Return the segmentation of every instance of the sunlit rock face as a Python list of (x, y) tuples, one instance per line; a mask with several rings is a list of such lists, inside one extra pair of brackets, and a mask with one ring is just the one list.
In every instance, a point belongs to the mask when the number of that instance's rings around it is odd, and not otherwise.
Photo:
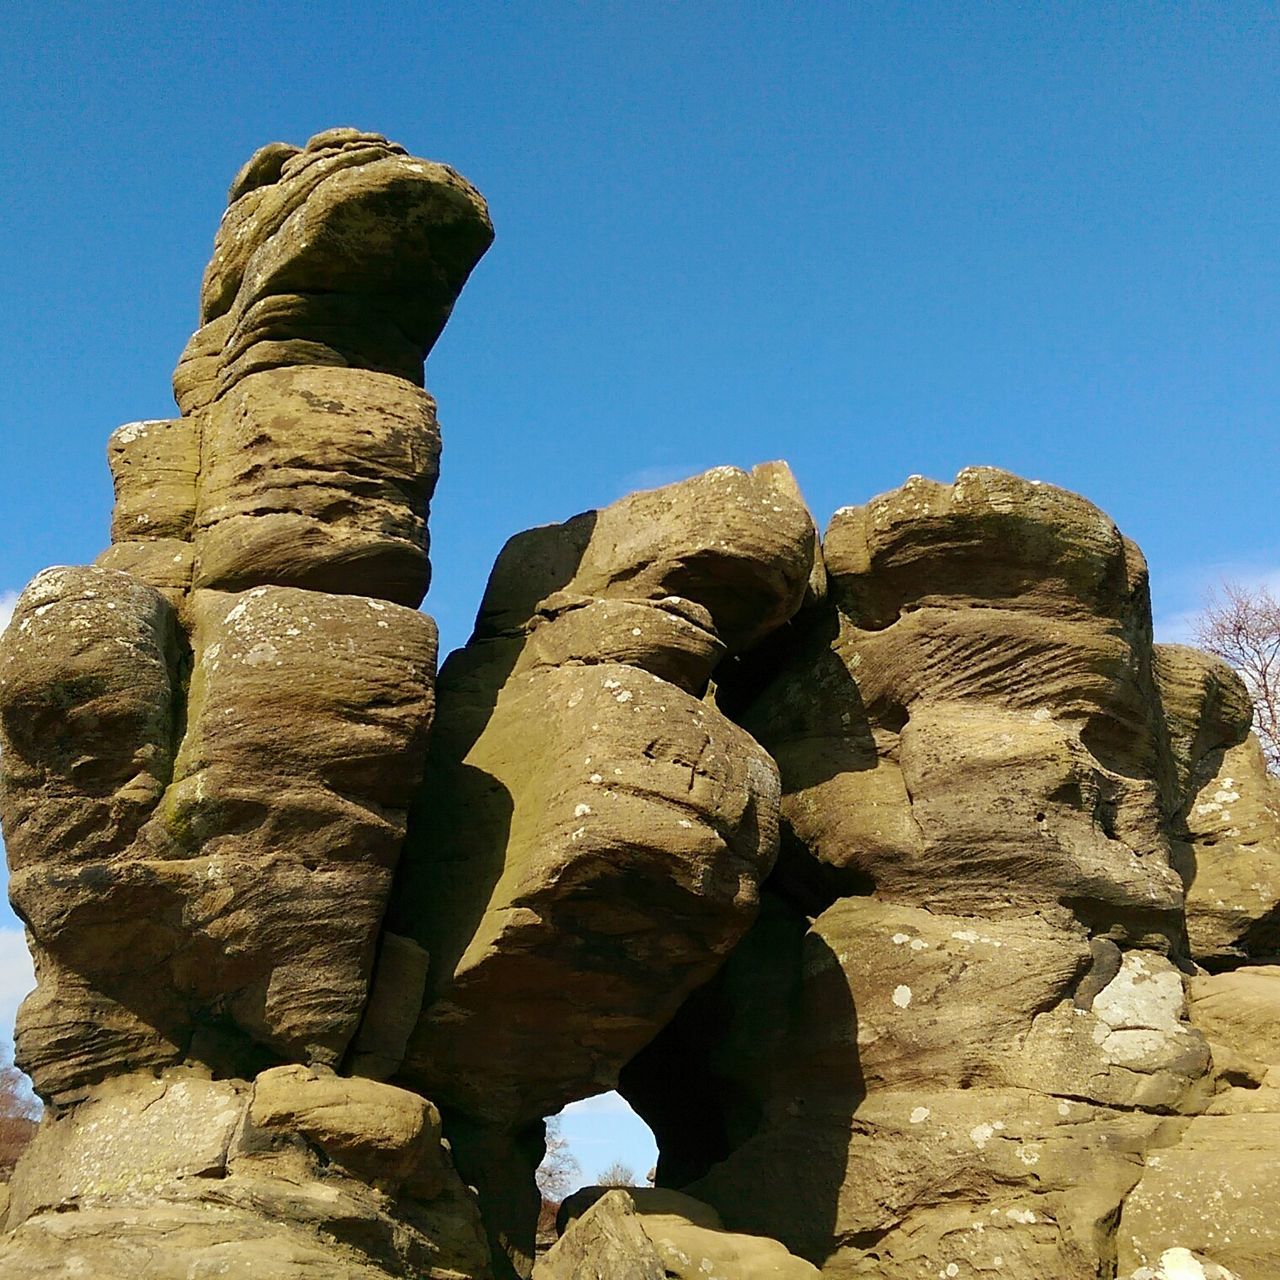
[[(434, 401), (421, 389), (423, 361), (492, 233), (483, 199), (459, 176), (373, 134), (334, 129), (299, 148), (276, 145), (257, 153), (234, 183), (202, 294), (202, 324), (174, 376), (181, 417), (129, 424), (112, 434), (108, 454), (116, 490), (111, 546), (94, 567), (47, 570), (24, 592), (0, 649), (0, 764), (12, 900), (27, 926), (39, 984), (18, 1015), (16, 1053), (48, 1105), (46, 1121), (13, 1184), (0, 1272), (27, 1275), (167, 1276), (215, 1264), (220, 1274), (289, 1277), (322, 1274), (488, 1277), (492, 1267), (475, 1197), (456, 1176), (431, 1103), (390, 1085), (335, 1076), (353, 1062), (385, 1077), (397, 1064), (415, 1017), (370, 994), (377, 976), (426, 970), (419, 948), (381, 933), (434, 711), (436, 626), (416, 609), (428, 584), (427, 514), (440, 456)], [(299, 1103), (283, 1102), (275, 1071), (312, 1072), (289, 1080)]]
[[(1249, 730), (1250, 700), (1230, 669), (1195, 650), (1152, 644), (1145, 566), (1136, 547), (1084, 498), (987, 468), (923, 480), (836, 514), (822, 542), (786, 464), (723, 467), (512, 538), (494, 565), (471, 640), (437, 671), (436, 626), (418, 608), (430, 581), (428, 513), (441, 439), (422, 364), (493, 233), (483, 199), (463, 178), (376, 135), (340, 129), (259, 150), (235, 178), (201, 293), (201, 319), (173, 377), (179, 417), (125, 424), (109, 438), (113, 541), (94, 566), (48, 569), (28, 587), (0, 644), (0, 796), (13, 902), (27, 926), (39, 983), (19, 1014), (16, 1052), (46, 1103), (45, 1121), (7, 1191), (0, 1274), (158, 1280), (199, 1274), (291, 1280), (332, 1275), (472, 1280), (567, 1276), (810, 1277), (1270, 1280), (1280, 1248), (1269, 1207), (1280, 1187), (1280, 798)], [(560, 1243), (534, 1260), (544, 1115), (618, 1084), (660, 1137), (659, 1188), (587, 1193), (564, 1206)]]
[[(1275, 904), (1264, 881), (1280, 830), (1267, 807), (1275, 784), (1249, 767), (1248, 703), (1238, 679), (1214, 659), (1152, 644), (1144, 561), (1106, 516), (1074, 494), (978, 468), (945, 485), (914, 477), (901, 489), (835, 515), (823, 542), (828, 598), (801, 613), (785, 644), (723, 689), (721, 701), (780, 764), (783, 844), (759, 922), (719, 973), (623, 1073), (623, 1092), (654, 1128), (662, 1154), (658, 1178), (713, 1204), (729, 1228), (772, 1235), (834, 1276), (1099, 1276), (1121, 1255), (1133, 1269), (1182, 1244), (1172, 1214), (1157, 1228), (1148, 1205), (1163, 1192), (1142, 1170), (1185, 1126), (1192, 1160), (1199, 1120), (1224, 1086), (1211, 1047), (1186, 1002), (1200, 964), (1243, 959), (1242, 936), (1262, 938)], [(1236, 862), (1214, 855), (1200, 834), (1234, 803), (1256, 851)], [(1258, 882), (1230, 926), (1205, 903), (1231, 874)], [(1246, 1190), (1243, 1197), (1266, 1195), (1266, 1162)], [(1194, 1256), (1215, 1263), (1204, 1231)]]

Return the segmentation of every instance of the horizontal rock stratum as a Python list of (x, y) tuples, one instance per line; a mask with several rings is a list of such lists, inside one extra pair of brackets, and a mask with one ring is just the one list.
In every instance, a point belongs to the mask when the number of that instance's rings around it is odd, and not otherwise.
[[(0, 643), (0, 798), (13, 904), (25, 923), (39, 983), (18, 1014), (17, 1056), (45, 1103), (44, 1121), (14, 1174), (0, 1231), (0, 1275), (138, 1280), (427, 1277), (431, 1280), (796, 1280), (810, 1276), (899, 1280), (1274, 1280), (1280, 1260), (1280, 783), (1266, 773), (1243, 684), (1226, 665), (1194, 649), (1153, 644), (1146, 567), (1139, 550), (1086, 498), (986, 467), (904, 486), (838, 512), (821, 538), (785, 463), (722, 468), (511, 538), (492, 569), (471, 640), (437, 668), (436, 626), (418, 608), (430, 582), (428, 522), (441, 436), (422, 365), (493, 233), (483, 199), (460, 175), (369, 132), (337, 129), (256, 152), (235, 178), (200, 294), (200, 322), (173, 375), (179, 417), (119, 427), (107, 445), (116, 498), (110, 545), (93, 566), (50, 568), (27, 588)], [(564, 1205), (559, 1243), (535, 1260), (544, 1116), (615, 1086), (652, 1126), (661, 1147), (656, 1189), (589, 1190)]]

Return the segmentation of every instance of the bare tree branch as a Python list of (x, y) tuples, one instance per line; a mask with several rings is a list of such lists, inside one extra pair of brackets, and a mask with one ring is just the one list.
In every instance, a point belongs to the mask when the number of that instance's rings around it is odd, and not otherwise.
[(1266, 587), (1249, 588), (1238, 583), (1225, 582), (1220, 593), (1213, 593), (1196, 625), (1196, 640), (1201, 647), (1225, 659), (1241, 676), (1255, 703), (1254, 728), (1271, 772), (1280, 774), (1280, 604)]
[(545, 1202), (557, 1204), (567, 1195), (571, 1185), (580, 1172), (580, 1166), (570, 1150), (569, 1144), (562, 1131), (561, 1117), (557, 1115), (546, 1120), (545, 1148), (546, 1153), (536, 1175), (537, 1184)]
[(10, 1063), (0, 1062), (0, 1182), (8, 1181), (18, 1157), (35, 1134), (40, 1106), (30, 1094), (20, 1071)]

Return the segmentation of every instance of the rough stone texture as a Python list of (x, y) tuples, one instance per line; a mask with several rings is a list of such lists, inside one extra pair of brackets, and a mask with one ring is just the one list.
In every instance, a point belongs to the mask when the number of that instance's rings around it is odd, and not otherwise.
[(1189, 1022), (1184, 977), (1194, 969), (1184, 939), (1184, 883), (1196, 884), (1201, 846), (1187, 809), (1248, 733), (1248, 700), (1225, 667), (1152, 647), (1143, 559), (1107, 518), (1077, 496), (985, 469), (964, 471), (950, 487), (914, 478), (902, 489), (836, 514), (823, 545), (829, 597), (805, 608), (785, 649), (728, 677), (720, 701), (778, 760), (783, 781), (783, 848), (760, 921), (720, 973), (622, 1073), (622, 1090), (658, 1133), (659, 1178), (715, 1205), (729, 1228), (769, 1234), (834, 1276), (1093, 1278), (1115, 1264), (1122, 1234), (1115, 1223), (1143, 1173), (1145, 1155), (1220, 1096), (1205, 1035)]
[(646, 1213), (640, 1216), (641, 1225), (662, 1262), (666, 1276), (675, 1280), (818, 1280), (819, 1273), (816, 1267), (790, 1253), (777, 1241), (758, 1236), (735, 1234), (694, 1224), (679, 1215)]
[[(772, 464), (749, 474), (726, 467), (512, 539), (494, 567), (472, 641), (448, 661), (439, 679), (440, 719), (389, 919), (394, 932), (416, 939), (432, 957), (426, 1000), (399, 1077), (475, 1125), (516, 1132), (574, 1100), (611, 1087), (619, 1070), (669, 1018), (685, 994), (709, 977), (755, 916), (759, 884), (770, 870), (777, 847), (777, 773), (769, 757), (704, 696), (717, 662), (757, 643), (799, 608), (813, 572), (814, 528), (787, 469)], [(522, 1194), (502, 1235), (531, 1251), (537, 1203)], [(459, 1164), (483, 1191), (498, 1177), (459, 1140)], [(495, 1136), (478, 1145), (505, 1149)]]
[(193, 519), (197, 585), (235, 591), (267, 582), (331, 591), (351, 590), (417, 607), (429, 583), (427, 510), (438, 472), (440, 446), (433, 399), (403, 378), (363, 370), (301, 366), (248, 376), (213, 405), (204, 417), (200, 493)]
[(1240, 1280), (1266, 1280), (1275, 1275), (1276, 1261), (1280, 1256), (1280, 1228), (1274, 1208), (1280, 1189), (1280, 1113), (1197, 1116), (1182, 1127), (1176, 1145), (1149, 1153), (1143, 1178), (1125, 1204), (1119, 1230), (1121, 1274), (1155, 1264), (1172, 1249), (1183, 1248), (1202, 1261), (1223, 1267)]
[[(4, 646), (0, 714), (8, 726), (4, 754), (13, 898), (40, 948), (42, 988), (17, 1026), (21, 1057), (42, 1091), (56, 1094), (138, 1063), (138, 1038), (151, 1038), (145, 1060), (176, 1060), (187, 1050), (221, 1068), (239, 1070), (265, 1051), (336, 1065), (362, 1016), (374, 951), (431, 717), (435, 626), (419, 613), (380, 601), (263, 587), (239, 596), (200, 591), (187, 605), (194, 655), (176, 755), (170, 746), (179, 714), (170, 691), (183, 665), (173, 655), (171, 610), (156, 594), (119, 573), (83, 569), (44, 575), (24, 597)], [(86, 1017), (77, 976), (101, 994), (89, 1000), (99, 1018), (111, 1002), (125, 1011), (95, 1033), (101, 1056), (78, 1064), (78, 1078), (68, 1079), (64, 1041)], [(57, 733), (41, 728), (40, 705), (62, 720)], [(70, 641), (66, 658), (50, 658)]]
[(483, 198), (449, 167), (417, 159), (379, 135), (337, 128), (317, 135), (275, 169), (280, 145), (251, 159), (243, 173), (254, 175), (232, 186), (231, 201), (219, 229), (201, 293), (201, 325), (179, 365), (174, 388), (184, 414), (205, 407), (246, 375), (266, 369), (302, 365), (325, 365), (376, 370), (420, 383), (423, 356), (436, 341), (472, 268), (491, 243), (493, 233)]
[(665, 1280), (667, 1273), (658, 1252), (645, 1233), (630, 1196), (624, 1190), (613, 1190), (604, 1196), (577, 1220), (534, 1269), (534, 1280)]
[[(666, 1188), (650, 1187), (629, 1187), (625, 1189), (637, 1213), (644, 1215), (663, 1215), (681, 1217), (692, 1225), (714, 1230), (723, 1230), (723, 1222), (714, 1208), (683, 1193)], [(602, 1186), (586, 1186), (573, 1193), (563, 1201), (557, 1214), (556, 1230), (563, 1236), (571, 1224), (614, 1188)]]
[(1224, 751), (1219, 771), (1205, 782), (1190, 804), (1187, 820), (1193, 851), (1195, 874), (1187, 893), (1187, 922), (1192, 952), (1198, 961), (1216, 968), (1224, 964), (1259, 963), (1280, 959), (1280, 780), (1267, 773), (1261, 747), (1252, 733), (1247, 741)]
[(255, 1081), (213, 1081), (188, 1072), (114, 1078), (64, 1113), (49, 1113), (16, 1172), (5, 1226), (12, 1234), (0, 1238), (0, 1274), (45, 1277), (87, 1274), (105, 1280), (175, 1280), (195, 1276), (271, 1277), (394, 1276), (425, 1280), (487, 1280), (491, 1273), (477, 1206), (454, 1172), (430, 1103), (390, 1086), (285, 1067), (266, 1072)]
[(441, 444), (421, 365), (492, 232), (482, 199), (461, 177), (371, 133), (339, 129), (257, 151), (235, 177), (202, 290), (200, 323), (173, 375), (181, 418), (128, 424), (111, 436), (112, 544), (93, 567), (47, 570), (26, 591), (0, 644), (0, 816), (39, 983), (20, 1013), (16, 1046), (48, 1109), (1, 1202), (0, 1275), (153, 1278), (385, 1276), (509, 1280), (531, 1274), (544, 1115), (618, 1083), (661, 1139), (660, 1188), (573, 1196), (538, 1277), (717, 1280), (879, 1277), (889, 1280), (1253, 1280), (1276, 1272), (1280, 1126), (1280, 784), (1264, 772), (1243, 683), (1216, 658), (1154, 643), (1140, 551), (1082, 497), (983, 467), (944, 484), (922, 479), (836, 515), (822, 544), (785, 464), (716, 470), (511, 539), (494, 567), (472, 638), (435, 680), (436, 628), (416, 610), (429, 581), (427, 520)]
[(1280, 781), (1268, 774), (1257, 738), (1248, 732), (1252, 710), (1243, 682), (1219, 658), (1185, 646), (1155, 647), (1155, 673), (1177, 769), (1177, 813), (1172, 824), (1176, 864), (1186, 884), (1186, 918), (1191, 951), (1196, 960), (1215, 969), (1240, 963), (1262, 963), (1280, 956)]
[(439, 679), (440, 719), (391, 918), (433, 956), (426, 1008), (409, 1048), (404, 1072), (442, 1102), (478, 1118), (519, 1124), (610, 1086), (618, 1069), (662, 1025), (684, 994), (708, 976), (754, 917), (757, 890), (776, 852), (777, 779), (769, 757), (701, 696), (719, 655), (753, 643), (799, 608), (812, 567), (812, 524), (786, 469), (764, 468), (752, 476), (726, 468), (512, 540), (495, 566), (472, 642), (449, 660)]
[(111, 529), (112, 542), (120, 543), (166, 539), (189, 540), (196, 504), (196, 483), (200, 468), (200, 442), (190, 417), (173, 420), (155, 420), (130, 423), (118, 428), (109, 439), (108, 457), (116, 494)]
[[(17, 1055), (49, 1105), (45, 1127), (15, 1179), (0, 1272), (27, 1275), (213, 1276), (425, 1275), (478, 1280), (491, 1274), (476, 1207), (441, 1149), (439, 1114), (421, 1094), (325, 1073), (336, 1068), (385, 1078), (396, 1072), (420, 1010), (428, 958), (414, 940), (380, 936), (411, 799), (420, 780), (434, 704), (436, 627), (416, 610), (429, 581), (427, 515), (441, 447), (433, 400), (422, 390), (422, 362), (492, 233), (482, 199), (451, 169), (417, 160), (379, 136), (332, 129), (300, 149), (276, 143), (256, 154), (236, 178), (202, 296), (202, 323), (174, 374), (181, 418), (120, 427), (107, 448), (116, 494), (111, 546), (93, 568), (48, 570), (25, 593), (0, 647), (0, 763), (12, 899), (27, 925), (39, 983), (18, 1016)], [(213, 1103), (237, 1116), (232, 1160)]]
[(533, 1271), (534, 1280), (615, 1280), (619, 1277), (659, 1277), (681, 1280), (818, 1280), (817, 1268), (791, 1254), (776, 1241), (723, 1231), (715, 1211), (691, 1198), (658, 1189), (620, 1189), (592, 1188), (567, 1215), (562, 1237)]

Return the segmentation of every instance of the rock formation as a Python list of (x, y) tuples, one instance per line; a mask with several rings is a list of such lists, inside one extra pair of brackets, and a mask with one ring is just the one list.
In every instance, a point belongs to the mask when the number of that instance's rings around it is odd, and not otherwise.
[[(26, 590), (0, 646), (0, 780), (13, 903), (27, 925), (39, 982), (18, 1016), (17, 1051), (47, 1110), (10, 1187), (0, 1275), (432, 1277), (442, 1280), (856, 1277), (1260, 1280), (1275, 1273), (1280, 1234), (1266, 1209), (1280, 1184), (1280, 785), (1264, 771), (1243, 686), (1225, 665), (1192, 649), (1154, 645), (1142, 554), (1084, 498), (987, 468), (922, 481), (838, 513), (821, 541), (787, 467), (722, 468), (511, 539), (494, 565), (471, 640), (436, 671), (436, 628), (418, 609), (429, 582), (427, 521), (441, 438), (421, 367), (492, 233), (483, 199), (457, 174), (369, 133), (331, 129), (303, 147), (265, 146), (236, 177), (201, 293), (201, 319), (173, 378), (180, 418), (122, 426), (111, 438), (112, 542), (93, 567), (49, 569)], [(652, 1124), (661, 1148), (658, 1191), (593, 1193), (566, 1206), (561, 1241), (533, 1266), (543, 1116), (616, 1085)]]

